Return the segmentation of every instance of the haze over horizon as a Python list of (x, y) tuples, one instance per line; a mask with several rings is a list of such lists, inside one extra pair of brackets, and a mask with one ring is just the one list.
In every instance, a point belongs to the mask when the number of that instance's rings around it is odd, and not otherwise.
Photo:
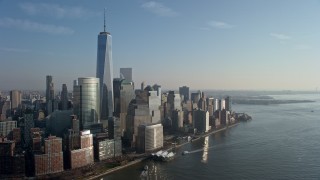
[(320, 16), (320, 1), (316, 0), (301, 1), (295, 0), (255, 0), (233, 0), (227, 1), (205, 0), (201, 1), (183, 0), (171, 1), (167, 0), (155, 1), (140, 0), (124, 1), (77, 1), (73, 0), (67, 1), (21, 1), (0, 0), (0, 78), (1, 90), (20, 89), (31, 89), (40, 90), (45, 89), (45, 81), (46, 75), (52, 75), (55, 89), (60, 89), (63, 83), (68, 84), (68, 90), (72, 91), (72, 82), (79, 77), (96, 76), (97, 47), (97, 36), (103, 29), (103, 7), (107, 8), (107, 31), (111, 33), (113, 41), (113, 57), (114, 77), (119, 77), (119, 67), (133, 67), (133, 79), (137, 89), (142, 81), (148, 84), (159, 84), (165, 89), (176, 89), (180, 86), (186, 85), (193, 89), (246, 90), (316, 90), (320, 85), (319, 57), (320, 53), (317, 49), (319, 45), (320, 26), (317, 22)]

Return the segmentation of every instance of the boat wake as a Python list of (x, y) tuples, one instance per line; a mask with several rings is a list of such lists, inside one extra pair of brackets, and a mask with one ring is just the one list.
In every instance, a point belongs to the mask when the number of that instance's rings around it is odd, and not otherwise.
[(203, 147), (195, 150), (189, 151), (184, 151), (183, 150), (182, 155), (195, 153), (204, 151), (205, 150), (212, 149), (213, 148), (217, 150), (225, 147), (226, 146), (222, 144), (220, 145), (215, 145), (207, 147)]

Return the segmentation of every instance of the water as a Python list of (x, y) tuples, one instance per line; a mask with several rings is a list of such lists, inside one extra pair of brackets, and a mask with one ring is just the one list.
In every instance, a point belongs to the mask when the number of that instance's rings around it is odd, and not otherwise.
[[(149, 179), (213, 179), (302, 179), (320, 179), (320, 94), (308, 94), (300, 95), (295, 95), (271, 95), (277, 99), (299, 99), (316, 100), (316, 103), (307, 103), (272, 105), (233, 105), (233, 109), (238, 112), (246, 112), (252, 116), (253, 120), (246, 123), (242, 123), (237, 126), (187, 145), (178, 149), (176, 157), (173, 161), (163, 163), (159, 162), (147, 161), (127, 168), (106, 176), (103, 178), (108, 180), (119, 179), (140, 179), (139, 175), (145, 165), (149, 165)], [(187, 150), (193, 152), (182, 157), (181, 153)]]

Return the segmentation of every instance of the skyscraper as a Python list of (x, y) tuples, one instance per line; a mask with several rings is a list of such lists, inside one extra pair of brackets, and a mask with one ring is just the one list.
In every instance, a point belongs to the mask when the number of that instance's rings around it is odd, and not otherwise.
[(97, 60), (97, 62), (96, 77), (100, 79), (100, 94), (101, 100), (100, 104), (101, 114), (101, 120), (107, 120), (108, 118), (113, 116), (114, 107), (113, 92), (113, 75), (112, 54), (112, 37), (110, 33), (106, 32), (105, 17), (104, 15), (104, 31), (99, 33), (98, 38)]
[(54, 103), (53, 105), (54, 97), (54, 85), (52, 81), (52, 76), (48, 75), (46, 77), (46, 96), (47, 112), (49, 114), (51, 114), (54, 108)]
[(132, 81), (132, 68), (120, 68), (120, 78), (126, 79), (128, 81)]
[(228, 111), (232, 111), (231, 106), (232, 103), (230, 95), (229, 97), (228, 95), (225, 99), (225, 109)]
[(180, 95), (183, 95), (184, 97), (184, 99), (183, 99), (185, 102), (189, 100), (189, 87), (185, 86), (181, 87), (179, 87), (179, 91)]
[(88, 77), (84, 78), (78, 78), (78, 82), (74, 84), (74, 114), (79, 118), (80, 122), (80, 130), (87, 129), (89, 129), (92, 124), (94, 124), (99, 123), (100, 117), (99, 119), (100, 111), (100, 102), (99, 79), (97, 78), (91, 77)]
[(11, 109), (12, 111), (17, 110), (21, 108), (21, 102), (22, 100), (21, 91), (15, 90), (11, 90), (13, 91), (10, 91)]
[(66, 84), (64, 84), (62, 85), (61, 100), (61, 109), (63, 110), (67, 110), (68, 108), (68, 92)]
[(124, 80), (121, 82), (120, 93), (120, 127), (122, 132), (124, 132), (126, 128), (126, 121), (128, 110), (128, 108), (130, 103), (135, 97), (134, 87), (134, 83), (131, 81)]
[(120, 97), (121, 83), (123, 79), (119, 78), (114, 78), (113, 81), (113, 85), (114, 101), (114, 109), (113, 116), (120, 117)]

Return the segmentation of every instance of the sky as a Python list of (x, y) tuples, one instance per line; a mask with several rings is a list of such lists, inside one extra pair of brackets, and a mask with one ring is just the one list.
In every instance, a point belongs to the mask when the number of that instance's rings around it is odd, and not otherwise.
[(61, 89), (63, 83), (67, 84), (69, 90), (72, 90), (72, 82), (79, 77), (94, 77), (96, 73), (97, 43), (97, 36), (103, 29), (103, 12), (106, 7), (106, 26), (112, 37), (112, 50), (114, 73), (114, 77), (119, 77), (119, 68), (124, 67), (133, 67), (133, 79), (137, 89), (144, 82), (151, 85), (156, 83), (161, 85), (163, 89), (177, 89), (184, 84), (192, 89), (247, 90), (316, 90), (320, 84), (320, 22), (320, 1), (316, 0), (205, 0), (157, 0), (153, 1), (143, 0), (102, 0), (88, 1), (84, 0), (24, 1), (0, 0), (0, 90), (18, 89), (35, 90), (45, 90), (45, 75), (52, 75), (55, 89)]

